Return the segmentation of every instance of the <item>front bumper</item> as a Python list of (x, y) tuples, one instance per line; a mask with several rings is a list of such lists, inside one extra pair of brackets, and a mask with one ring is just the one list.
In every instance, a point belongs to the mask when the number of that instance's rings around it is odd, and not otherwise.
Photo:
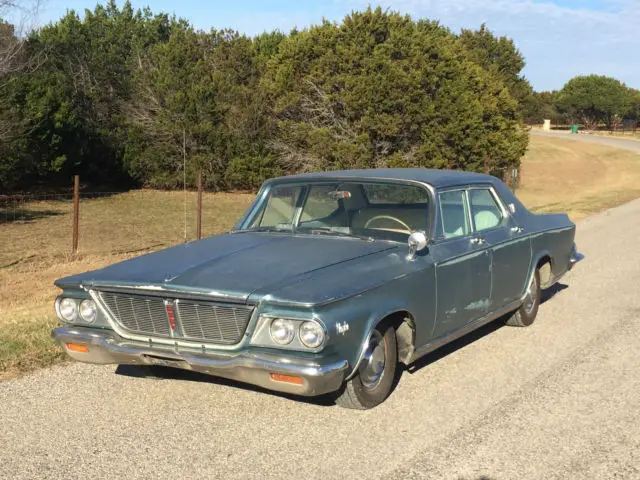
[[(347, 360), (326, 364), (322, 364), (289, 356), (279, 356), (263, 354), (236, 353), (231, 355), (225, 354), (203, 354), (192, 349), (174, 348), (163, 345), (152, 345), (126, 340), (111, 331), (100, 331), (95, 329), (78, 327), (59, 327), (52, 331), (51, 337), (61, 344), (69, 356), (81, 362), (101, 364), (162, 365), (200, 372), (255, 385), (271, 390), (306, 396), (315, 396), (338, 390), (341, 386), (348, 370)], [(272, 380), (271, 373), (302, 378), (301, 384)], [(89, 350), (85, 352), (70, 349), (67, 344), (84, 346)]]

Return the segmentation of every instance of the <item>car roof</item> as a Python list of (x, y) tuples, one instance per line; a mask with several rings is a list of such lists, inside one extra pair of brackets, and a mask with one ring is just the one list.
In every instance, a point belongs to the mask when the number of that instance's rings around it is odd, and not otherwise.
[(307, 180), (322, 180), (351, 178), (381, 180), (399, 180), (423, 182), (437, 188), (442, 187), (475, 183), (495, 183), (496, 177), (484, 174), (463, 171), (420, 168), (381, 168), (377, 169), (344, 170), (307, 173), (275, 178), (268, 182)]

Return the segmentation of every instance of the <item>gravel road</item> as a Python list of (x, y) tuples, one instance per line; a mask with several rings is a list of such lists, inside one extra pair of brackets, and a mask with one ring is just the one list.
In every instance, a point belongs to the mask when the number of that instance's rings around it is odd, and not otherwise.
[(390, 400), (372, 411), (358, 412), (322, 404), (303, 402), (193, 375), (179, 375), (168, 380), (130, 376), (137, 370), (116, 373), (116, 367), (73, 364), (47, 369), (14, 381), (0, 383), (0, 479), (125, 478), (129, 479), (182, 478), (319, 478), (572, 479), (640, 478), (640, 248), (640, 199), (581, 221), (578, 227), (577, 244), (586, 257), (542, 303), (536, 324), (526, 329), (489, 325), (471, 336), (427, 357), (410, 373), (405, 373)]
[(628, 139), (617, 137), (607, 137), (598, 135), (578, 134), (569, 134), (569, 132), (561, 131), (554, 131), (533, 130), (529, 131), (532, 135), (554, 137), (570, 140), (580, 141), (599, 144), (632, 151), (640, 154), (640, 140)]

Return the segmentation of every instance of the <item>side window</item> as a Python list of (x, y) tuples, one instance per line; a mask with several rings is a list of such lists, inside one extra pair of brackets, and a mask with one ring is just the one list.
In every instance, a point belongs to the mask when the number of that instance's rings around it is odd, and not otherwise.
[(488, 189), (471, 189), (469, 192), (473, 222), (475, 231), (481, 231), (497, 227), (502, 222), (503, 218), (502, 212), (491, 193)]
[(439, 194), (443, 234), (445, 239), (463, 236), (468, 234), (470, 230), (468, 213), (468, 209), (465, 192), (466, 191), (460, 190), (455, 191), (443, 192)]

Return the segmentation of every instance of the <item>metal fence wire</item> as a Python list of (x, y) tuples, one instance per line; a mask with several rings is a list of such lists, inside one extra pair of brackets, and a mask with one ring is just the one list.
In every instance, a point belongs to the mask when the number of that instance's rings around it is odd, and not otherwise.
[[(197, 239), (198, 219), (198, 192), (140, 190), (122, 192), (83, 192), (78, 194), (78, 255), (128, 255), (168, 247)], [(73, 254), (74, 193), (38, 193), (19, 195), (0, 195), (0, 267), (21, 262), (26, 258), (33, 259), (43, 257), (67, 257)], [(253, 199), (253, 193), (213, 193), (203, 192), (201, 203), (201, 222), (202, 236), (229, 231)]]

